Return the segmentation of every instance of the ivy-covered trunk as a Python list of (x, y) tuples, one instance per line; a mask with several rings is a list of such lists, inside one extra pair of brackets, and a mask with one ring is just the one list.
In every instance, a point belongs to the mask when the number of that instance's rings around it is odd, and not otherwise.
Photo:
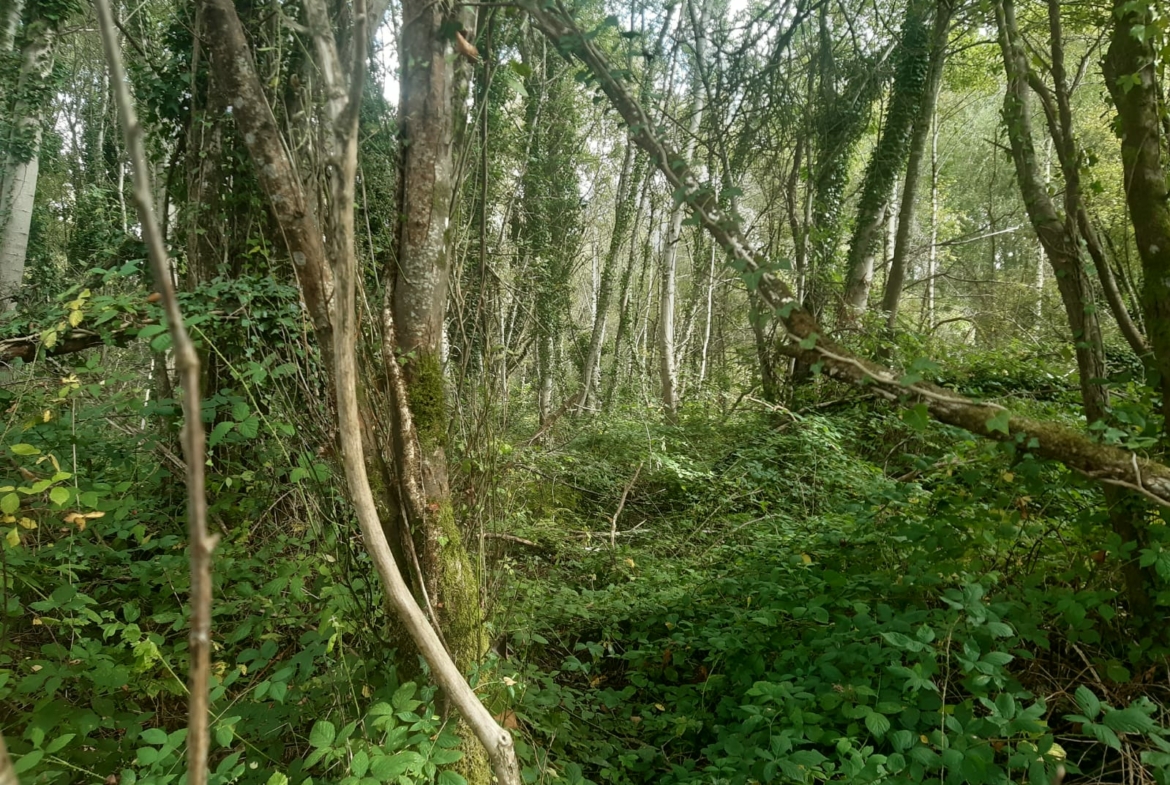
[(1170, 192), (1164, 146), (1168, 141), (1161, 121), (1165, 110), (1159, 95), (1154, 39), (1145, 26), (1151, 21), (1151, 4), (1116, 0), (1114, 7), (1114, 26), (1110, 45), (1103, 63), (1107, 86), (1117, 108), (1126, 197), (1138, 252), (1144, 273), (1142, 299), (1147, 333), (1160, 377), (1164, 430), (1170, 433), (1170, 396), (1166, 392), (1170, 378)]
[[(0, 108), (4, 116), (0, 124), (3, 135), (1, 153), (3, 166), (0, 170), (0, 311), (12, 309), (22, 284), (39, 172), (39, 154), (46, 111), (51, 99), (50, 78), (58, 26), (72, 10), (66, 4), (59, 8), (47, 4), (36, 9), (36, 17), (27, 22), (20, 36), (22, 40), (19, 75), (12, 95), (4, 95), (6, 101)], [(13, 3), (3, 12), (3, 37), (8, 40), (21, 4)]]
[[(463, 111), (468, 74), (454, 53), (454, 36), (470, 36), (474, 15), (448, 2), (408, 0), (403, 5), (400, 125), (402, 137), (399, 216), (401, 223), (394, 258), (385, 272), (398, 354), (406, 384), (409, 408), (418, 438), (418, 466), (408, 465), (404, 451), (395, 454), (399, 478), (419, 471), (424, 502), (419, 519), (410, 519), (410, 535), (424, 585), (414, 587), (421, 603), (429, 603), (449, 651), (465, 674), (487, 649), (477, 576), (457, 524), (449, 487), (446, 449), (447, 415), (443, 350), (443, 337), (451, 260), (449, 231), (456, 183), (455, 150), (456, 113)], [(490, 772), (485, 755), (476, 744), (466, 744), (461, 773), (471, 782), (489, 782)], [(464, 32), (453, 32), (461, 22)]]
[(915, 118), (907, 159), (905, 181), (901, 197), (893, 254), (882, 302), (882, 309), (887, 315), (889, 329), (894, 329), (903, 289), (915, 216), (917, 198), (928, 139), (931, 135), (945, 61), (950, 25), (955, 7), (953, 0), (939, 0), (936, 8), (930, 46), (928, 73)]
[(900, 41), (890, 105), (881, 134), (868, 165), (849, 250), (844, 315), (849, 318), (863, 312), (867, 304), (874, 271), (874, 248), (879, 229), (890, 207), (890, 197), (897, 177), (904, 167), (930, 66), (931, 37), (927, 23), (929, 16), (929, 4), (922, 0), (913, 0), (907, 7)]

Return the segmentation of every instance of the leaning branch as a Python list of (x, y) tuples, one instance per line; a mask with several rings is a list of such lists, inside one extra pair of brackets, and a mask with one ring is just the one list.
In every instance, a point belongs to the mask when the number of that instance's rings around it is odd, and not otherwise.
[(123, 65), (113, 17), (108, 0), (95, 0), (102, 40), (126, 145), (133, 167), (133, 194), (151, 267), (168, 323), (176, 364), (184, 390), (183, 403), (184, 420), (182, 445), (185, 458), (191, 582), (190, 595), (191, 607), (187, 759), (189, 785), (206, 785), (208, 777), (211, 596), (211, 555), (216, 538), (208, 534), (206, 520), (204, 433), (201, 414), (200, 367), (197, 352), (186, 330), (176, 295), (163, 236), (153, 211), (152, 186), (143, 143), (144, 131), (137, 118)]
[(998, 405), (976, 402), (953, 391), (911, 379), (881, 365), (859, 357), (830, 340), (814, 317), (801, 307), (789, 285), (769, 271), (769, 265), (749, 241), (737, 217), (720, 209), (715, 192), (702, 185), (687, 162), (665, 141), (621, 73), (577, 26), (560, 3), (521, 0), (521, 5), (564, 56), (577, 58), (585, 65), (608, 100), (624, 120), (634, 141), (643, 148), (674, 190), (674, 197), (687, 205), (700, 224), (730, 256), (730, 265), (740, 272), (784, 323), (797, 356), (834, 378), (868, 388), (880, 396), (908, 407), (923, 407), (935, 419), (999, 441), (1015, 443), (1043, 457), (1055, 460), (1100, 483), (1133, 489), (1160, 504), (1170, 506), (1170, 468), (1118, 448), (1094, 442), (1077, 431), (1057, 424), (1015, 416)]

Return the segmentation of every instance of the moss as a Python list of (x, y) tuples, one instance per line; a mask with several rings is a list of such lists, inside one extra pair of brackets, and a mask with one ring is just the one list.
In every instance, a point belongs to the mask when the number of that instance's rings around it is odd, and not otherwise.
[(442, 364), (437, 352), (419, 352), (405, 368), (410, 406), (421, 447), (426, 452), (445, 445), (446, 433), (446, 404)]

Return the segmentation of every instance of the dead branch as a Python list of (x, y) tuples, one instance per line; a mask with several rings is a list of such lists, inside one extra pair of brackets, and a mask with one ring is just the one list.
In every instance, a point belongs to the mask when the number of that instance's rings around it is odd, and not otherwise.
[(208, 534), (206, 519), (204, 436), (201, 413), (200, 366), (197, 352), (186, 330), (174, 288), (169, 261), (162, 233), (153, 211), (153, 190), (143, 142), (144, 132), (137, 118), (122, 60), (112, 12), (108, 0), (95, 0), (100, 30), (119, 117), (133, 169), (133, 193), (156, 287), (162, 297), (177, 367), (184, 391), (182, 445), (186, 466), (187, 505), (191, 583), (190, 594), (191, 613), (189, 643), (187, 766), (189, 785), (206, 785), (208, 779), (210, 647), (211, 619), (211, 556), (217, 537)]

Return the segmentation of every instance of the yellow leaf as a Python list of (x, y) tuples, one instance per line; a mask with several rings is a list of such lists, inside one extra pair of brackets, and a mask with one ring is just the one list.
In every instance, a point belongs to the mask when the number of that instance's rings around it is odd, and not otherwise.
[(43, 622), (40, 617), (35, 617), (31, 622), (33, 626), (43, 626)]
[(1063, 760), (1067, 758), (1067, 752), (1059, 744), (1053, 743), (1046, 754), (1050, 757), (1057, 760)]
[(52, 418), (52, 413), (50, 409), (45, 409), (42, 416), (44, 423), (48, 423)]
[(70, 326), (76, 327), (84, 320), (84, 313), (80, 310), (74, 310), (70, 312), (68, 319)]
[(627, 558), (623, 561), (631, 568), (635, 568), (635, 564), (634, 560), (630, 558)]
[(813, 561), (810, 555), (806, 553), (802, 553), (801, 558), (803, 565), (811, 565)]
[(930, 743), (928, 738), (925, 734), (921, 734), (919, 738), (920, 738), (921, 743), (926, 744)]
[(21, 541), (18, 529), (14, 528), (9, 530), (8, 534), (6, 536), (6, 540), (9, 546), (13, 548), (19, 547)]
[(1011, 472), (1005, 472), (1001, 475), (1004, 482), (1009, 483), (1013, 482), (1014, 478), (1014, 474)]
[(660, 703), (656, 703), (655, 706), (659, 711), (664, 711), (666, 710), (664, 705)]
[(20, 518), (19, 524), (22, 528), (29, 529), (36, 529), (38, 525), (36, 522), (26, 517)]
[(368, 685), (363, 685), (362, 690), (362, 696), (368, 698), (372, 696), (372, 691), (371, 687), (367, 684)]

